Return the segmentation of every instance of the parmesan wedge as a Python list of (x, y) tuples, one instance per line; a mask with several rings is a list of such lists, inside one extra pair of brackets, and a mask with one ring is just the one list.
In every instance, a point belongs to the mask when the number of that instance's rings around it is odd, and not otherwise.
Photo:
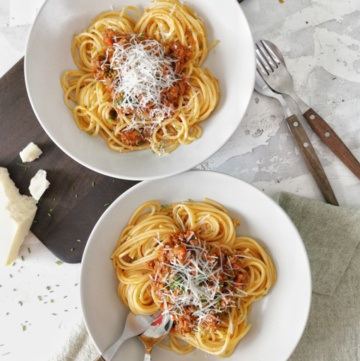
[(20, 247), (29, 231), (37, 211), (36, 200), (29, 196), (21, 195), (18, 189), (10, 178), (7, 168), (0, 167), (0, 250), (0, 266), (12, 264), (11, 263), (16, 260)]

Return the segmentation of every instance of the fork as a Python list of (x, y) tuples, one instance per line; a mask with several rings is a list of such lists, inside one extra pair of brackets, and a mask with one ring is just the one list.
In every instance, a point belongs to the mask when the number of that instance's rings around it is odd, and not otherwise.
[(126, 320), (124, 329), (122, 334), (120, 338), (98, 357), (95, 361), (108, 361), (112, 360), (117, 351), (123, 343), (125, 341), (130, 338), (138, 335), (144, 332), (153, 322), (153, 318), (150, 316), (135, 315), (134, 313), (130, 312), (129, 313)]
[(279, 49), (272, 43), (266, 40), (261, 40), (256, 43), (256, 50), (255, 48), (257, 69), (261, 76), (271, 89), (278, 93), (290, 96), (298, 105), (304, 117), (312, 129), (319, 137), (338, 158), (360, 179), (360, 163), (340, 138), (324, 119), (302, 100), (297, 95), (294, 90), (293, 80), (285, 65), (285, 62)]

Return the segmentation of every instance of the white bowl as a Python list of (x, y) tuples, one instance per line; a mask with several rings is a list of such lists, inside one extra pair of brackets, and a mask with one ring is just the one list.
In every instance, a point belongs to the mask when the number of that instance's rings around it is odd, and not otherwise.
[[(266, 297), (254, 303), (248, 319), (251, 327), (248, 333), (239, 343), (233, 354), (225, 360), (232, 361), (244, 360), (249, 361), (286, 361), (294, 350), (304, 330), (309, 313), (311, 298), (311, 279), (309, 262), (303, 242), (293, 223), (282, 208), (258, 189), (238, 179), (218, 173), (202, 171), (190, 171), (171, 177), (154, 181), (141, 182), (120, 196), (105, 212), (94, 227), (86, 246), (82, 262), (80, 290), (82, 308), (86, 325), (98, 349), (103, 352), (121, 335), (128, 310), (119, 298), (117, 291), (118, 281), (110, 259), (118, 240), (119, 235), (133, 212), (143, 203), (150, 200), (157, 200), (164, 205), (189, 199), (200, 201), (207, 197), (219, 202), (229, 211), (231, 217), (239, 219), (241, 223), (237, 230), (238, 236), (250, 236), (265, 246), (273, 260), (277, 271), (277, 281)], [(160, 361), (218, 361), (218, 357), (196, 350), (187, 355), (180, 355), (158, 347), (154, 350), (153, 359)], [(129, 360), (134, 361), (143, 360), (144, 346), (135, 338), (126, 342), (116, 356), (113, 361)]]
[(207, 28), (209, 43), (218, 38), (220, 42), (209, 54), (205, 64), (219, 80), (221, 95), (220, 103), (209, 119), (202, 123), (203, 131), (202, 137), (189, 145), (181, 146), (172, 153), (165, 156), (157, 156), (150, 150), (140, 151), (123, 154), (110, 150), (101, 137), (92, 137), (77, 128), (70, 110), (64, 104), (60, 79), (63, 72), (69, 69), (76, 69), (70, 51), (73, 35), (86, 29), (96, 15), (111, 8), (118, 10), (129, 4), (138, 6), (142, 9), (151, 5), (149, 0), (76, 0), (47, 0), (39, 12), (30, 32), (25, 57), (25, 78), (28, 94), (34, 111), (40, 123), (51, 139), (68, 155), (81, 164), (97, 172), (117, 178), (136, 180), (154, 179), (176, 174), (189, 169), (204, 161), (224, 145), (236, 129), (244, 115), (253, 91), (255, 71), (253, 40), (246, 18), (236, 0), (189, 0), (185, 2), (192, 7), (204, 21)]

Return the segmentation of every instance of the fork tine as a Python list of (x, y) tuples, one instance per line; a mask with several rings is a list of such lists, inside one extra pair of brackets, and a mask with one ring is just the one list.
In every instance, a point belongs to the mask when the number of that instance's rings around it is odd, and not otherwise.
[(269, 64), (259, 48), (257, 42), (256, 44), (255, 53), (256, 57), (257, 69), (260, 70), (261, 73), (267, 76), (271, 74), (273, 71), (273, 70)]
[(266, 76), (270, 75), (263, 64), (262, 63), (258, 57), (258, 55), (255, 50), (256, 55), (255, 60), (256, 58), (256, 65), (257, 71), (261, 74), (265, 75)]
[(277, 55), (276, 55), (268, 44), (268, 41), (264, 40), (261, 41), (261, 42), (268, 55), (276, 65), (277, 68), (281, 63), (281, 62)]
[(259, 53), (261, 53), (262, 59), (266, 61), (269, 66), (270, 66), (271, 70), (269, 74), (275, 71), (276, 67), (277, 69), (280, 64), (280, 60), (277, 57), (272, 51), (269, 47), (264, 40), (261, 40), (256, 43), (257, 50), (258, 48)]

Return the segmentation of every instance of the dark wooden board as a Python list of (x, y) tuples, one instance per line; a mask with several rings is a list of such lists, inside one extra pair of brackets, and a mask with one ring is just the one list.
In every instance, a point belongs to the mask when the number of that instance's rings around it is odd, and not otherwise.
[[(38, 203), (38, 210), (31, 230), (45, 246), (64, 262), (71, 263), (77, 263), (81, 261), (84, 248), (93, 227), (108, 205), (112, 202), (122, 193), (132, 186), (137, 182), (116, 179), (101, 175), (86, 168), (74, 161), (56, 146), (39, 124), (30, 104), (25, 87), (24, 74), (24, 62), (22, 58), (13, 68), (0, 79), (0, 166), (8, 168), (11, 177), (22, 194), (29, 194), (28, 187), (31, 179), (40, 168), (47, 171), (47, 177), (51, 184)], [(40, 158), (31, 163), (23, 164), (18, 153), (31, 141), (38, 145), (43, 152)]]

